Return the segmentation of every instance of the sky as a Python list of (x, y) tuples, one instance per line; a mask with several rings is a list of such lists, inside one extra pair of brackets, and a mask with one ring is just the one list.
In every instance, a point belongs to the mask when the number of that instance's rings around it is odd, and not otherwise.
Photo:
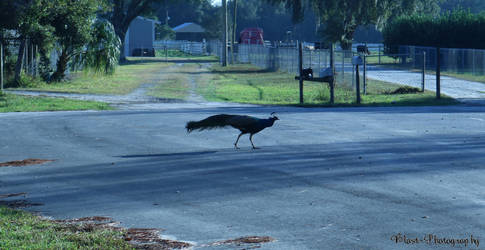
[(211, 0), (213, 5), (221, 5), (221, 0)]

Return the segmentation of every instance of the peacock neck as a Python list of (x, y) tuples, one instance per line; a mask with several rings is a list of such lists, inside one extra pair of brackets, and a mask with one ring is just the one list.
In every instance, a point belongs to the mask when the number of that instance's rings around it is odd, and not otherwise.
[(267, 118), (265, 123), (266, 127), (270, 127), (273, 126), (273, 125), (275, 121), (275, 119), (273, 118)]

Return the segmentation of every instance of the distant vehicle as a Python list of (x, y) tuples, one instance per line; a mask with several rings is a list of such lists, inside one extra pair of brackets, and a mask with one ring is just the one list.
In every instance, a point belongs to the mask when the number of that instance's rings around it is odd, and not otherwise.
[(263, 29), (259, 28), (246, 28), (240, 32), (239, 43), (242, 44), (255, 44), (264, 45), (263, 32), (264, 34)]

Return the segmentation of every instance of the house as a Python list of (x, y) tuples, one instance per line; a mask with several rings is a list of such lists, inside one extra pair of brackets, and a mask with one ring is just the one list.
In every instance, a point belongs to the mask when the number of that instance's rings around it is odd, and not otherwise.
[(160, 24), (160, 22), (158, 21), (138, 16), (131, 22), (125, 37), (124, 55), (129, 56), (154, 56), (153, 43), (155, 39), (155, 24)]
[(181, 40), (196, 41), (201, 42), (204, 38), (205, 29), (203, 28), (199, 25), (195, 23), (187, 22), (189, 23), (184, 23), (173, 28), (176, 34), (176, 40)]

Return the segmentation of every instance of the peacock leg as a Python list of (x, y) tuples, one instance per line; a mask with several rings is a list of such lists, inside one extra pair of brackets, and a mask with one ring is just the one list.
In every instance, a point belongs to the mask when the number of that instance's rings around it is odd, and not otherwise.
[(253, 149), (260, 149), (256, 147), (255, 147), (252, 141), (252, 138), (253, 134), (250, 134), (250, 138), (249, 136), (250, 140), (250, 141), (252, 145)]
[(245, 133), (241, 132), (238, 137), (235, 143), (234, 144), (236, 149), (239, 149), (239, 147), (237, 147), (237, 142), (238, 144), (239, 138)]

